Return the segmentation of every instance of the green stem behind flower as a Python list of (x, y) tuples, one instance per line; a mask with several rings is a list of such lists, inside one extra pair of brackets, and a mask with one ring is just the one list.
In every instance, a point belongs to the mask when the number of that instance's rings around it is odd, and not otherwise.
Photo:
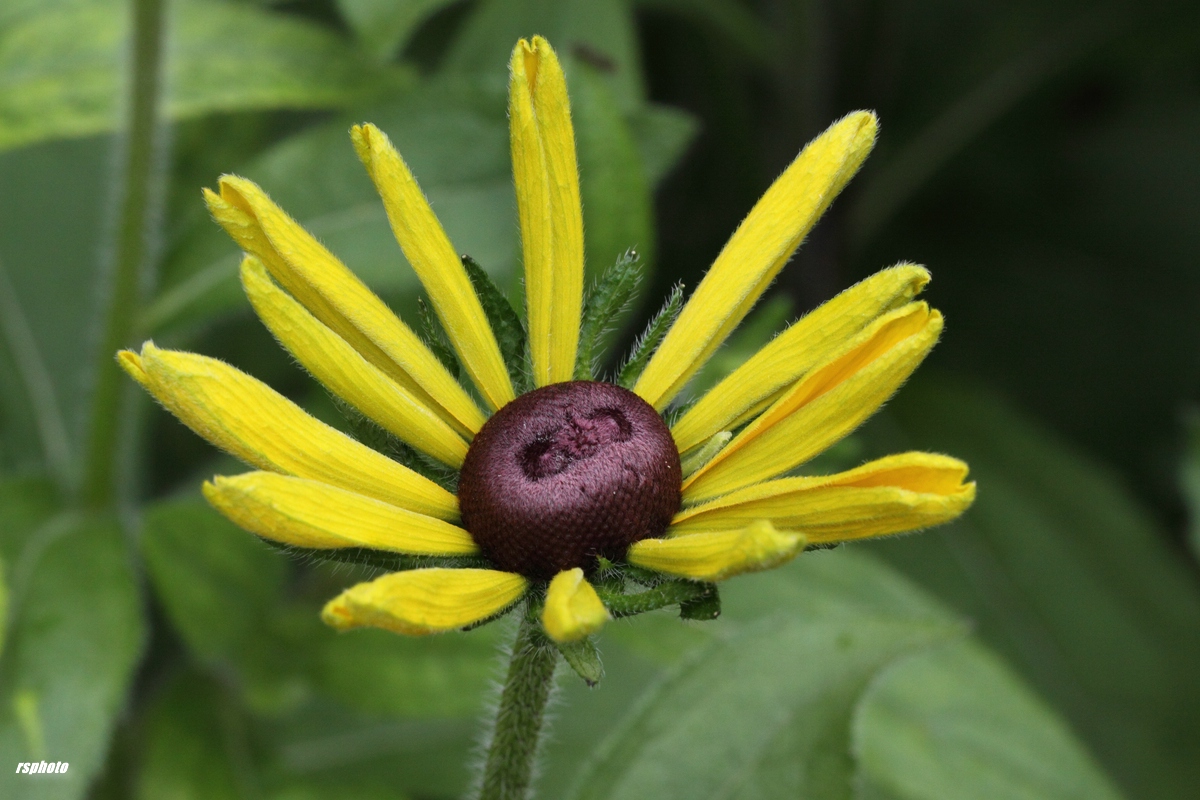
[(160, 93), (164, 21), (163, 0), (133, 0), (133, 35), (127, 129), (124, 146), (116, 238), (111, 262), (112, 280), (105, 290), (101, 334), (94, 376), (95, 383), (90, 415), (82, 500), (90, 506), (108, 505), (113, 499), (122, 376), (115, 362), (116, 351), (130, 343), (139, 298), (142, 270), (147, 258), (155, 166), (157, 159), (155, 144)]
[(526, 797), (532, 777), (534, 762), (544, 721), (545, 708), (551, 692), (558, 651), (545, 637), (535, 619), (527, 615), (522, 621), (516, 637), (487, 755), (479, 800), (521, 800)]

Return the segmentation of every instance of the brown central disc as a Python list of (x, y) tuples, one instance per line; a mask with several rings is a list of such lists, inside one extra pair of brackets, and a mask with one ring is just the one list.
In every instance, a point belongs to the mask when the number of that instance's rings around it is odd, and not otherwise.
[(578, 381), (551, 385), (521, 396), (497, 412), (475, 436), (461, 470), (458, 494), (464, 527), (498, 568), (536, 579), (549, 579), (561, 570), (580, 567), (590, 571), (599, 555), (619, 559), (632, 542), (662, 534), (680, 505), (681, 462), (670, 432), (654, 409), (634, 393), (612, 384)]

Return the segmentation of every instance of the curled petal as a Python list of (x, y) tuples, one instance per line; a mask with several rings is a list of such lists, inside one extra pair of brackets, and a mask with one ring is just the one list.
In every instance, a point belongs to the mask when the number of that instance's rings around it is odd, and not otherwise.
[(478, 552), (477, 546), (465, 529), (435, 518), (405, 510), (378, 500), (315, 481), (264, 472), (253, 472), (231, 477), (217, 477), (203, 485), (203, 493), (211, 504), (239, 526), (265, 539), (299, 547), (321, 549), (361, 547), (415, 555), (470, 555)]
[(460, 467), (467, 452), (467, 444), (452, 427), (420, 400), (365, 359), (343, 339), (311, 315), (297, 302), (272, 282), (261, 262), (253, 256), (247, 256), (242, 263), (241, 276), (246, 294), (259, 317), (289, 352), (322, 384), (382, 427), (418, 449), (451, 466)]
[(527, 579), (515, 574), (485, 569), (430, 568), (389, 574), (370, 582), (358, 584), (327, 603), (322, 612), (322, 620), (339, 631), (362, 627), (376, 627), (407, 635), (424, 635), (456, 629), (484, 620), (504, 610), (521, 598), (528, 586)]
[(496, 410), (516, 397), (497, 342), (479, 299), (453, 246), (409, 169), (383, 132), (371, 124), (352, 127), (351, 137), (359, 156), (381, 196), (393, 231), (406, 257), (424, 286), (450, 340), (468, 373), (490, 406)]
[(903, 264), (884, 270), (844, 291), (797, 321), (709, 391), (675, 423), (671, 430), (681, 453), (701, 444), (720, 431), (734, 429), (778, 399), (786, 389), (815, 366), (836, 352), (846, 341), (884, 313), (909, 302), (925, 287), (931, 277), (925, 268), (911, 264)]
[(512, 160), (523, 247), (530, 350), (535, 383), (539, 386), (571, 380), (575, 369), (583, 295), (584, 255), (582, 216), (574, 135), (565, 78), (556, 54), (545, 39), (537, 35), (530, 41), (520, 40), (512, 54), (509, 108)]
[(243, 250), (259, 258), (274, 278), (318, 319), (353, 346), (362, 356), (425, 402), (467, 437), (478, 431), (486, 419), (480, 409), (424, 343), (365, 284), (303, 228), (275, 205), (261, 188), (246, 179), (227, 175), (219, 179), (220, 194), (205, 189), (205, 199), (212, 214)]
[(942, 328), (942, 316), (923, 303), (911, 303), (879, 318), (822, 364), (816, 367), (738, 434), (724, 449), (683, 483), (683, 498), (686, 503), (701, 502), (779, 475), (803, 463), (847, 435), (883, 404), (916, 368), (936, 342)]
[(611, 618), (592, 585), (585, 579), (582, 569), (576, 568), (558, 573), (549, 584), (542, 616), (543, 627), (551, 638), (559, 642), (570, 642), (580, 640), (598, 630)]
[(970, 506), (975, 496), (975, 484), (965, 482), (968, 471), (967, 464), (947, 456), (916, 452), (886, 457), (836, 475), (785, 478), (752, 485), (677, 514), (668, 533), (680, 536), (717, 530), (740, 529), (754, 520), (765, 519), (782, 528), (804, 531), (809, 543), (818, 544), (885, 535), (935, 526), (956, 518)]
[(849, 114), (812, 141), (770, 187), (739, 226), (697, 288), (635, 385), (634, 391), (661, 412), (689, 380), (741, 322), (839, 192), (859, 168), (874, 145), (878, 122), (872, 113), (861, 111)]
[(220, 361), (195, 354), (161, 349), (146, 341), (140, 355), (127, 350), (117, 354), (120, 365), (175, 416), (204, 439), (249, 464), (270, 471), (324, 482), (416, 512), (449, 521), (459, 518), (457, 498), (437, 484), (317, 420), (261, 382)]
[(629, 562), (639, 567), (695, 580), (720, 581), (739, 574), (769, 569), (789, 561), (803, 549), (806, 539), (802, 534), (778, 531), (766, 520), (758, 520), (739, 530), (713, 531), (665, 539), (645, 539), (631, 546), (627, 555)]

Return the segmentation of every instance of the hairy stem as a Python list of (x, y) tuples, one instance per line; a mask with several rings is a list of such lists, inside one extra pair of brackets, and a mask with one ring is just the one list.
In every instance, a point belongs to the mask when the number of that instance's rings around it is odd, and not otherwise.
[(115, 492), (114, 479), (122, 382), (115, 360), (116, 350), (128, 344), (136, 315), (143, 267), (147, 258), (156, 153), (155, 146), (160, 91), (164, 20), (163, 0), (131, 0), (133, 23), (131, 68), (116, 236), (111, 265), (111, 282), (105, 288), (101, 334), (98, 346), (85, 465), (83, 501), (93, 508), (111, 503)]
[(527, 796), (532, 777), (534, 762), (544, 721), (545, 709), (551, 692), (558, 650), (544, 637), (535, 618), (525, 616), (517, 633), (487, 755), (479, 800), (523, 800)]

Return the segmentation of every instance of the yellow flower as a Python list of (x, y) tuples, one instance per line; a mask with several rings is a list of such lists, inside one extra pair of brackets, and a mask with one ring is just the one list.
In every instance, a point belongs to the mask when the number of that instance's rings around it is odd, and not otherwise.
[[(259, 470), (206, 483), (204, 494), (220, 512), (254, 534), (283, 545), (320, 550), (358, 548), (426, 559), (350, 589), (328, 603), (322, 617), (338, 630), (372, 625), (408, 635), (467, 627), (494, 617), (530, 595), (549, 636), (560, 643), (581, 640), (614, 616), (639, 610), (621, 601), (626, 573), (654, 585), (653, 572), (692, 587), (784, 563), (809, 543), (826, 543), (901, 532), (943, 523), (963, 512), (975, 497), (964, 463), (946, 456), (914, 452), (883, 458), (833, 476), (789, 477), (789, 473), (852, 431), (896, 391), (934, 345), (942, 328), (941, 314), (914, 298), (930, 279), (925, 269), (907, 263), (877, 273), (799, 320), (667, 425), (662, 417), (691, 378), (740, 323), (874, 145), (877, 120), (867, 111), (848, 114), (808, 145), (751, 210), (650, 356), (631, 390), (593, 381), (575, 381), (584, 297), (583, 229), (573, 131), (563, 71), (547, 41), (518, 42), (511, 61), (510, 112), (513, 167), (524, 255), (528, 341), (516, 361), (502, 346), (469, 264), (461, 260), (403, 160), (380, 130), (369, 124), (351, 129), (352, 142), (381, 196), (399, 245), (424, 286), (454, 355), (440, 357), (346, 267), (248, 180), (226, 175), (206, 198), (213, 215), (246, 253), (240, 272), (245, 290), (260, 319), (309, 372), (362, 415), (421, 454), (409, 467), (320, 422), (262, 383), (212, 358), (154, 347), (118, 354), (121, 365), (164, 406), (201, 436)], [(459, 474), (457, 483), (436, 480), (435, 461)], [(447, 365), (456, 360), (467, 378), (462, 384)]]

